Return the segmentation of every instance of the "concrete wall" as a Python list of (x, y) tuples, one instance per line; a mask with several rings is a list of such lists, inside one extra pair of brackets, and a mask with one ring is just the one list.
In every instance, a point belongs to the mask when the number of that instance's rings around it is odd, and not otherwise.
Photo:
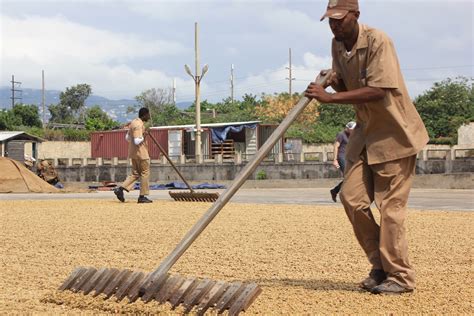
[[(254, 173), (248, 179), (256, 179), (256, 174), (263, 170), (268, 180), (303, 180), (340, 178), (340, 173), (328, 162), (324, 163), (316, 162), (306, 162), (302, 163), (261, 163)], [(57, 169), (62, 182), (96, 182), (109, 181), (122, 182), (131, 171), (131, 167), (126, 163), (111, 165), (57, 165)], [(226, 181), (233, 180), (245, 164), (222, 163), (224, 164), (195, 164), (177, 165), (178, 169), (187, 180), (196, 182), (213, 181)], [(438, 160), (440, 159), (424, 160), (418, 159), (416, 173), (421, 175), (428, 174), (464, 174), (471, 178), (471, 187), (473, 187), (472, 178), (474, 174), (474, 159)], [(152, 163), (151, 170), (151, 182), (167, 183), (173, 181), (182, 181), (170, 165), (164, 164)]]
[[(58, 141), (47, 141), (39, 144), (38, 149), (38, 158), (42, 159), (69, 158), (87, 158), (91, 156), (91, 142), (80, 142)], [(31, 145), (28, 149), (25, 145), (25, 154), (31, 155)]]
[(474, 122), (470, 122), (469, 124), (462, 125), (458, 130), (458, 145), (474, 145)]
[[(91, 142), (46, 141), (48, 142), (39, 143), (38, 152), (38, 158), (43, 159), (69, 159), (73, 158), (80, 159), (90, 158), (91, 154)], [(428, 159), (445, 159), (449, 151), (455, 151), (456, 156), (461, 157), (470, 157), (474, 156), (474, 143), (461, 146), (437, 145), (427, 145), (424, 150), (428, 152)], [(333, 159), (333, 144), (303, 144), (302, 151), (305, 155), (305, 160), (313, 160), (325, 162)], [(284, 159), (288, 161), (288, 157), (299, 162), (301, 153), (294, 153), (289, 155), (285, 154)], [(32, 151), (31, 147), (31, 143), (26, 143), (25, 148), (25, 154), (30, 155)], [(472, 122), (469, 128), (474, 129)]]

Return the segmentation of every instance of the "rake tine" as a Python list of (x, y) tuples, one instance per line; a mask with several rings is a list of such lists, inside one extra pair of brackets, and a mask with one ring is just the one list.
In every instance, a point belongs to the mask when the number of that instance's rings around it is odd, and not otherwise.
[(173, 192), (169, 192), (170, 196), (176, 201), (195, 202), (216, 202), (220, 194), (216, 193), (197, 192), (191, 191), (193, 192), (178, 192), (180, 193)]
[(216, 306), (216, 310), (217, 308), (219, 314), (224, 312), (226, 308), (230, 305), (243, 290), (246, 287), (240, 281), (234, 283), (227, 289), (225, 293), (222, 297), (218, 302)]
[(131, 287), (131, 288), (129, 291), (127, 296), (130, 303), (135, 302), (140, 296), (140, 290), (146, 281), (149, 275), (150, 274), (145, 274), (142, 279), (135, 283), (135, 285)]
[(247, 309), (261, 292), (262, 290), (257, 284), (253, 283), (248, 285), (247, 285), (245, 289), (236, 300), (229, 308), (228, 316), (232, 316), (237, 315), (242, 311)]
[(185, 315), (193, 311), (198, 315), (204, 315), (209, 308), (214, 308), (216, 313), (220, 314), (228, 310), (228, 315), (234, 316), (247, 309), (261, 292), (261, 288), (256, 283), (246, 284), (239, 281), (231, 283), (209, 279), (201, 279), (194, 277), (185, 278), (179, 275), (159, 274), (146, 274), (140, 271), (122, 270), (103, 268), (98, 269), (78, 267), (71, 274), (61, 287), (76, 292), (83, 291), (85, 295), (95, 290), (93, 297), (103, 293), (106, 299), (115, 296), (116, 301), (120, 303), (126, 296), (129, 303), (133, 303), (141, 296), (144, 303), (154, 300), (161, 304), (169, 302), (173, 310), (181, 304)]
[(128, 291), (137, 283), (139, 283), (143, 278), (145, 273), (136, 271), (129, 277), (127, 281), (122, 284), (118, 289), (115, 295), (117, 299), (117, 302), (119, 302), (126, 296)]
[(78, 278), (77, 278), (76, 282), (72, 285), (70, 289), (74, 292), (78, 292), (81, 288), (97, 271), (95, 268), (89, 268)]
[(183, 305), (185, 309), (184, 313), (186, 314), (190, 312), (199, 301), (205, 295), (209, 292), (216, 282), (217, 281), (209, 280), (211, 279), (206, 279), (201, 281), (199, 285), (188, 295), (184, 301)]
[(164, 303), (165, 301), (166, 300), (162, 301), (164, 296), (166, 296), (166, 293), (170, 291), (170, 287), (171, 288), (178, 282), (181, 277), (178, 275), (173, 275), (172, 277), (171, 275), (155, 295), (154, 298), (156, 300), (161, 303)]
[(158, 275), (152, 280), (147, 283), (149, 284), (144, 284), (142, 288), (139, 291), (143, 293), (142, 298), (142, 302), (143, 300), (146, 304), (147, 303), (152, 300), (156, 293), (165, 283), (169, 277), (169, 273), (164, 275)]
[(108, 270), (104, 277), (97, 283), (93, 290), (94, 292), (95, 293), (91, 296), (95, 297), (102, 293), (109, 283), (109, 282), (113, 280), (119, 272), (119, 270), (114, 268)]
[(106, 296), (105, 300), (106, 299), (110, 298), (116, 291), (119, 288), (117, 288), (121, 283), (127, 279), (132, 272), (131, 270), (126, 269), (124, 270), (123, 270), (112, 280), (111, 281), (104, 290), (103, 292)]
[(197, 307), (197, 315), (202, 316), (200, 315), (204, 315), (207, 310), (217, 302), (226, 290), (230, 285), (230, 284), (223, 281), (218, 281), (210, 290), (204, 297), (201, 302)]
[(91, 292), (95, 284), (97, 284), (106, 273), (108, 269), (106, 268), (100, 268), (89, 280), (89, 281), (82, 286), (80, 290), (81, 290), (85, 293), (83, 294), (86, 295), (90, 292)]
[(87, 269), (83, 267), (77, 267), (63, 283), (58, 289), (58, 290), (62, 291), (70, 288), (70, 287)]
[(196, 287), (198, 282), (197, 278), (193, 277), (184, 281), (184, 282), (180, 288), (175, 292), (169, 300), (172, 305), (172, 309), (174, 309), (183, 301), (185, 297), (189, 292), (193, 291), (195, 287)]

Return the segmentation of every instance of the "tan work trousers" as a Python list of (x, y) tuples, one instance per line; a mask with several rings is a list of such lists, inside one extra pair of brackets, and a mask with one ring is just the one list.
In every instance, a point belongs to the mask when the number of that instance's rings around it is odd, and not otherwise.
[[(373, 269), (383, 269), (388, 275), (387, 279), (395, 282), (409, 289), (415, 289), (415, 272), (411, 266), (408, 257), (408, 248), (405, 231), (406, 206), (415, 171), (416, 161), (416, 155), (388, 162), (371, 165), (367, 165), (366, 152), (365, 148), (358, 160), (346, 162), (344, 181), (340, 198), (354, 230), (357, 240), (365, 252)], [(380, 212), (380, 227), (376, 222), (371, 211), (370, 206), (374, 200)]]
[(149, 195), (149, 186), (150, 164), (150, 159), (132, 159), (132, 172), (127, 178), (122, 185), (125, 189), (129, 191), (133, 189), (134, 183), (140, 178), (140, 195)]

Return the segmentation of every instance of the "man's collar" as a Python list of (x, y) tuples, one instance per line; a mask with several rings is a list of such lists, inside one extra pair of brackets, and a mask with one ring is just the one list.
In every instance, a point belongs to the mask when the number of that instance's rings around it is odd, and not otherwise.
[(356, 44), (356, 49), (368, 48), (368, 43), (366, 34), (367, 30), (367, 26), (363, 24), (359, 24), (359, 31), (358, 38)]
[[(359, 23), (359, 32), (357, 40), (355, 44), (356, 48), (356, 50), (368, 47), (368, 43), (366, 34), (367, 28), (367, 26)], [(343, 42), (341, 41), (342, 42), (337, 42), (338, 46), (338, 51), (342, 53), (344, 53), (346, 50)]]

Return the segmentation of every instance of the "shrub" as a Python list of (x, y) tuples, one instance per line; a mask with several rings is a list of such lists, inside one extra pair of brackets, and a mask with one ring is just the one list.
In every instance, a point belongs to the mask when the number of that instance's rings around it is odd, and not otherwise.
[(256, 175), (256, 179), (259, 180), (263, 180), (267, 179), (267, 175), (265, 171), (266, 170), (259, 170)]

